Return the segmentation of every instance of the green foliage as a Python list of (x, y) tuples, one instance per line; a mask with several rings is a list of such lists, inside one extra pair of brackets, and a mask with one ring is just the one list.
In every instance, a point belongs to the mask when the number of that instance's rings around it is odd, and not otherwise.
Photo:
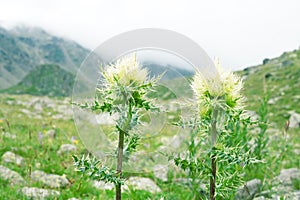
[(292, 179), (292, 183), (294, 191), (295, 190), (300, 190), (300, 180), (298, 179)]
[(258, 123), (259, 131), (258, 135), (254, 137), (255, 139), (255, 143), (256, 145), (254, 149), (254, 155), (255, 155), (257, 159), (261, 160), (267, 155), (266, 146), (268, 142), (268, 137), (266, 137), (266, 133), (268, 126), (268, 120), (267, 116), (268, 112), (268, 108), (267, 103), (269, 99), (266, 95), (261, 101), (261, 105), (258, 112), (260, 118), (257, 123)]
[(84, 155), (80, 158), (79, 158), (75, 155), (73, 155), (74, 165), (77, 168), (75, 169), (83, 174), (81, 175), (86, 175), (90, 178), (94, 180), (108, 182), (116, 184), (124, 184), (124, 180), (120, 178), (118, 172), (114, 170), (110, 169), (102, 164), (101, 163), (101, 162), (94, 157), (91, 160), (88, 155), (86, 158)]
[(124, 159), (126, 161), (128, 161), (131, 154), (132, 153), (137, 151), (137, 147), (139, 144), (139, 142), (140, 138), (138, 134), (134, 134), (130, 135), (131, 136), (125, 138), (125, 145), (123, 153)]
[[(199, 189), (199, 182), (209, 188), (209, 179), (211, 175), (211, 159), (213, 156), (218, 164), (216, 196), (217, 194), (217, 199), (231, 199), (238, 187), (240, 187), (243, 183), (243, 174), (246, 168), (255, 163), (260, 162), (254, 158), (248, 147), (248, 143), (251, 137), (249, 135), (247, 131), (251, 123), (249, 117), (240, 117), (243, 115), (237, 114), (231, 114), (233, 113), (227, 115), (226, 125), (222, 132), (219, 132), (218, 138), (216, 144), (213, 148), (210, 147), (209, 136), (209, 125), (206, 118), (204, 121), (195, 121), (183, 122), (176, 124), (186, 128), (190, 128), (190, 138), (188, 143), (187, 150), (185, 154), (174, 155), (169, 158), (174, 160), (176, 165), (187, 172), (187, 176), (191, 179), (193, 187), (189, 187), (194, 194), (195, 199), (200, 198)], [(208, 198), (209, 193), (203, 193), (201, 198)]]

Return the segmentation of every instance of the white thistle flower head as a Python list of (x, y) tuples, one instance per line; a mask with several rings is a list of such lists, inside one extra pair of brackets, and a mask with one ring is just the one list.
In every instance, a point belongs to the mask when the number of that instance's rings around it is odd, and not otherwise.
[(216, 103), (216, 100), (220, 102), (225, 102), (228, 107), (235, 108), (241, 108), (241, 105), (243, 98), (241, 94), (241, 90), (243, 86), (241, 79), (236, 75), (231, 72), (224, 71), (217, 60), (216, 65), (219, 76), (214, 79), (205, 77), (199, 72), (196, 73), (191, 84), (191, 87), (198, 101), (200, 114), (202, 116), (209, 114), (212, 108), (212, 103)]
[(140, 65), (136, 60), (136, 56), (134, 53), (133, 55), (122, 58), (116, 61), (116, 63), (114, 64), (109, 65), (103, 73), (103, 75), (108, 83), (110, 84), (114, 84), (117, 80), (121, 85), (128, 86), (132, 84), (140, 84), (144, 83), (147, 79), (148, 73), (147, 69), (143, 68), (142, 69)]

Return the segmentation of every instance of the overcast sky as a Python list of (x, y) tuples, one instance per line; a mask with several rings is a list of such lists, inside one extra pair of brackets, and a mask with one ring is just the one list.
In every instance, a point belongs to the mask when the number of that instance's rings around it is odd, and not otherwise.
[(193, 1), (159, 0), (107, 0), (103, 1), (95, 0), (0, 0), (0, 25), (7, 28), (19, 24), (42, 27), (47, 31), (58, 36), (62, 36), (76, 41), (87, 48), (94, 49), (104, 41), (117, 34), (137, 28), (160, 28), (169, 29), (184, 34), (199, 44), (208, 54), (212, 58), (218, 57), (225, 68), (238, 69), (261, 63), (264, 58), (278, 56), (285, 51), (290, 51), (300, 46), (300, 0), (209, 0), (203, 1), (197, 0)]

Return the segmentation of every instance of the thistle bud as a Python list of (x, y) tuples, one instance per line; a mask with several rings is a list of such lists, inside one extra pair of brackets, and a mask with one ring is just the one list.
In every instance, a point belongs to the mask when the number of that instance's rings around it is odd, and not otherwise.
[(219, 76), (219, 78), (216, 77), (215, 79), (211, 78), (206, 78), (199, 72), (196, 73), (191, 84), (191, 87), (197, 99), (199, 107), (200, 116), (206, 116), (210, 114), (212, 109), (216, 103), (221, 104), (226, 107), (234, 109), (238, 109), (242, 106), (242, 102), (243, 98), (241, 94), (241, 90), (243, 85), (241, 79), (236, 75), (231, 72), (224, 71), (220, 66), (219, 63), (216, 63)]
[(137, 56), (133, 55), (117, 60), (115, 64), (108, 65), (103, 74), (104, 77), (109, 84), (113, 84), (117, 82), (116, 81), (120, 84), (124, 86), (128, 86), (132, 84), (140, 84), (144, 83), (147, 79), (148, 73), (147, 69), (141, 67), (139, 63), (136, 61), (136, 57)]

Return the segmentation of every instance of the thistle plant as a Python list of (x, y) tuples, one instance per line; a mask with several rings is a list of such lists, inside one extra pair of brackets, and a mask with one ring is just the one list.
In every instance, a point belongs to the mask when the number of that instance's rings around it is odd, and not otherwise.
[(241, 93), (243, 85), (241, 79), (236, 75), (230, 72), (223, 71), (218, 63), (217, 65), (219, 74), (219, 78), (206, 78), (199, 72), (196, 73), (192, 81), (191, 86), (195, 96), (198, 109), (195, 117), (187, 122), (181, 122), (180, 124), (191, 129), (191, 141), (188, 146), (188, 153), (174, 157), (175, 164), (185, 170), (194, 177), (198, 177), (209, 189), (209, 195), (206, 193), (195, 195), (196, 199), (208, 199), (208, 195), (211, 200), (220, 199), (230, 199), (236, 190), (242, 183), (242, 173), (244, 168), (249, 164), (256, 160), (251, 157), (250, 152), (247, 146), (247, 134), (246, 127), (251, 123), (250, 118), (246, 116), (243, 103), (244, 99)]
[(157, 79), (149, 79), (147, 69), (141, 67), (137, 60), (135, 55), (133, 55), (116, 61), (116, 62), (105, 67), (101, 73), (102, 79), (97, 90), (97, 94), (93, 105), (85, 104), (80, 106), (83, 108), (91, 108), (92, 111), (105, 112), (117, 116), (115, 123), (114, 131), (118, 136), (118, 144), (116, 152), (117, 165), (115, 171), (104, 166), (99, 160), (86, 158), (80, 159), (74, 156), (75, 165), (80, 172), (87, 173), (92, 177), (103, 181), (115, 183), (116, 188), (116, 199), (121, 200), (121, 186), (124, 182), (122, 171), (123, 160), (128, 157), (131, 152), (135, 151), (139, 141), (139, 137), (134, 128), (139, 124), (142, 112), (149, 110), (157, 110), (146, 96), (151, 91), (152, 91)]

